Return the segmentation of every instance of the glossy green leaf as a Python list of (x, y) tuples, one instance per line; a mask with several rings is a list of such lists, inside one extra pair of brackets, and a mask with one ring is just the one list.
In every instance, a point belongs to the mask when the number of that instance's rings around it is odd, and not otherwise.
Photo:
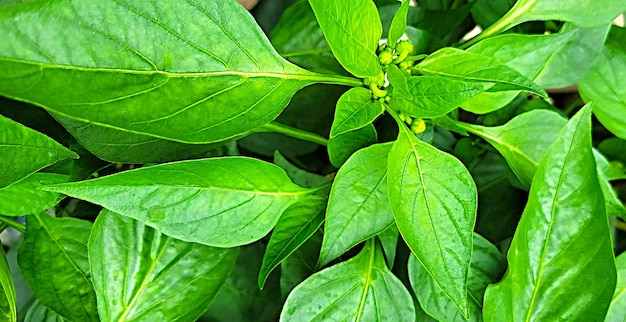
[(615, 291), (609, 307), (608, 313), (604, 321), (607, 322), (624, 322), (626, 318), (626, 253), (622, 253), (621, 255), (616, 258), (617, 278), (617, 282)]
[(26, 177), (32, 173), (56, 162), (68, 158), (77, 158), (78, 155), (64, 147), (47, 136), (0, 115), (0, 153), (3, 157), (0, 163), (0, 188), (3, 188), (13, 183)]
[(395, 223), (377, 235), (383, 249), (387, 263), (388, 267), (391, 269), (393, 269), (395, 261), (399, 237), (399, 232), (397, 227)]
[(240, 247), (239, 254), (235, 266), (209, 308), (198, 321), (216, 322), (221, 321), (238, 322), (261, 321), (275, 321), (279, 315), (284, 300), (281, 296), (279, 282), (277, 274), (271, 274), (263, 290), (259, 289), (257, 276), (260, 268), (265, 248), (263, 242), (257, 242), (252, 244)]
[[(234, 1), (177, 2), (168, 6), (155, 6), (151, 1), (77, 1), (50, 3), (37, 2), (9, 7), (0, 12), (0, 27), (6, 40), (0, 47), (0, 68), (0, 93), (5, 96), (33, 103), (66, 117), (127, 132), (187, 143), (211, 143), (234, 137), (268, 123), (279, 114), (297, 90), (315, 82), (339, 78), (311, 73), (291, 64), (279, 56), (249, 13)], [(65, 39), (61, 43), (44, 39)]]
[(457, 108), (461, 104), (471, 98), (491, 88), (495, 84), (484, 82), (473, 82), (433, 76), (416, 76), (410, 77), (404, 74), (396, 67), (392, 65), (389, 68), (388, 78), (393, 88), (392, 98), (389, 105), (399, 110), (408, 115), (419, 118), (433, 118), (442, 116)]
[(0, 316), (3, 321), (12, 322), (17, 322), (16, 296), (13, 280), (5, 254), (4, 249), (0, 249)]
[(415, 256), (410, 256), (408, 267), (409, 276), (412, 288), (417, 297), (422, 308), (431, 316), (440, 321), (482, 321), (483, 294), (488, 285), (499, 280), (506, 268), (506, 263), (504, 257), (496, 247), (478, 234), (473, 234), (473, 250), (468, 282), (467, 293), (469, 298), (470, 318), (466, 319), (462, 316), (455, 304), (449, 299), (424, 268), (420, 265)]
[(626, 219), (626, 208), (615, 192), (608, 176), (611, 170), (613, 170), (609, 162), (601, 153), (594, 149), (594, 158), (596, 162), (596, 167), (601, 188), (602, 193), (604, 197), (607, 215), (621, 217), (622, 219)]
[(61, 174), (51, 173), (33, 173), (27, 177), (0, 190), (0, 214), (8, 216), (18, 216), (38, 213), (42, 212), (51, 207), (55, 206), (62, 198), (62, 194), (42, 190), (39, 188), (47, 185), (68, 182), (69, 176)]
[(26, 314), (25, 321), (32, 322), (65, 322), (65, 319), (36, 300), (29, 308)]
[(488, 127), (457, 122), (463, 129), (484, 139), (492, 145), (502, 154), (513, 171), (523, 184), (527, 187), (529, 187), (540, 160), (547, 148), (554, 140), (567, 121), (557, 113), (546, 110), (535, 110), (521, 114), (502, 126)]
[(249, 243), (262, 238), (274, 227), (282, 212), (297, 200), (310, 192), (291, 182), (283, 170), (274, 165), (256, 159), (241, 157), (224, 157), (208, 159), (183, 161), (147, 167), (86, 181), (50, 186), (44, 189), (58, 192), (101, 205), (108, 209), (138, 220), (172, 237), (183, 240), (218, 247), (231, 247)]
[(626, 76), (626, 47), (623, 43), (626, 39), (626, 29), (617, 27), (612, 27), (609, 37), (605, 46), (592, 69), (579, 84), (580, 94), (586, 102), (593, 101), (593, 113), (603, 125), (619, 138), (626, 139), (626, 90), (623, 85), (623, 81)]
[(258, 277), (258, 286), (262, 289), (271, 271), (279, 265), (282, 261), (293, 253), (319, 229), (324, 221), (324, 210), (326, 207), (326, 198), (309, 198), (296, 203), (287, 209), (280, 218), (273, 231), (265, 251), (260, 271)]
[[(515, 70), (544, 87), (563, 87), (579, 81), (591, 68), (606, 36), (607, 27), (591, 29), (574, 28), (570, 26), (555, 34), (540, 35), (506, 34), (486, 39), (469, 48), (469, 52), (476, 53), (491, 57)], [(480, 114), (487, 113), (501, 108), (511, 102), (521, 91), (507, 91), (505, 92), (491, 92), (483, 93), (467, 101), (462, 106), (465, 110)]]
[(316, 320), (337, 321), (415, 321), (415, 312), (410, 294), (399, 279), (387, 268), (382, 251), (374, 242), (369, 241), (357, 256), (349, 260), (330, 267), (314, 274), (294, 289), (290, 294), (284, 306), (279, 321), (312, 321)]
[(231, 271), (237, 255), (237, 249), (214, 248), (194, 243), (189, 243), (171, 238), (135, 220), (105, 210), (98, 216), (89, 239), (89, 260), (91, 264), (91, 273), (98, 300), (98, 312), (102, 321), (144, 321), (148, 320), (181, 321), (195, 321), (207, 308)]
[(317, 232), (290, 256), (285, 259), (281, 264), (280, 281), (281, 294), (283, 299), (286, 299), (291, 290), (314, 273), (316, 272), (316, 264), (318, 259), (323, 237), (323, 233), (319, 230)]
[(512, 8), (499, 21), (494, 24), (498, 26), (498, 29), (504, 30), (524, 22), (542, 20), (555, 20), (571, 22), (576, 25), (585, 28), (592, 28), (610, 24), (618, 15), (626, 10), (626, 4), (624, 1), (602, 0), (561, 1), (545, 0), (518, 0)]
[(392, 20), (387, 36), (387, 41), (390, 46), (395, 47), (395, 45), (404, 33), (407, 25), (407, 15), (409, 10), (410, 0), (403, 0), (402, 3), (396, 12)]
[(341, 168), (335, 177), (329, 198), (324, 231), (324, 238), (317, 267), (322, 267), (359, 243), (375, 236), (382, 232), (393, 224), (394, 220), (387, 195), (387, 159), (392, 143), (385, 144), (376, 144), (360, 150), (353, 154)]
[(272, 43), (281, 56), (298, 65), (313, 71), (347, 74), (346, 72), (333, 55), (308, 1), (299, 1), (290, 7), (284, 12), (275, 28), (271, 31), (270, 38)]
[(349, 90), (340, 97), (336, 105), (335, 115), (330, 134), (331, 139), (344, 133), (360, 129), (370, 124), (383, 113), (384, 109), (380, 101), (372, 99), (372, 93), (367, 89), (359, 87)]
[(40, 302), (68, 320), (83, 321), (99, 321), (96, 303), (96, 295), (90, 280), (89, 271), (89, 261), (87, 255), (87, 243), (92, 226), (91, 222), (72, 218), (54, 218), (44, 214), (34, 214), (26, 217), (26, 231), (24, 240), (19, 249), (18, 260), (21, 272)]
[(378, 76), (382, 71), (376, 53), (378, 42), (382, 34), (382, 26), (375, 4), (370, 0), (339, 1), (331, 0), (309, 0), (318, 22), (334, 55), (344, 68), (353, 75), (361, 78)]
[(548, 321), (560, 320), (592, 321), (605, 315), (615, 287), (616, 275), (610, 232), (602, 195), (597, 177), (595, 163), (591, 146), (591, 109), (588, 105), (573, 117), (547, 150), (533, 179), (529, 199), (508, 252), (508, 272), (500, 283), (488, 287), (485, 297), (485, 321)]
[(452, 48), (444, 48), (427, 57), (415, 67), (420, 72), (427, 75), (444, 77), (469, 82), (479, 82), (494, 83), (493, 87), (489, 87), (489, 91), (497, 91), (522, 90), (531, 92), (548, 97), (544, 90), (522, 74), (490, 57), (483, 55)]
[(334, 137), (330, 138), (327, 148), (330, 160), (333, 165), (338, 168), (356, 151), (364, 147), (377, 142), (377, 133), (375, 128), (371, 123), (359, 129), (344, 133)]
[(313, 173), (308, 172), (299, 168), (292, 164), (284, 157), (277, 151), (275, 151), (274, 156), (274, 164), (282, 168), (293, 182), (303, 187), (309, 188), (329, 183), (329, 178), (324, 176)]
[(469, 315), (469, 305), (466, 291), (472, 251), (472, 233), (475, 223), (477, 204), (476, 186), (469, 172), (458, 159), (418, 139), (403, 126), (400, 134), (389, 155), (388, 166), (388, 195), (397, 226), (408, 246), (445, 294), (455, 303), (464, 316)]

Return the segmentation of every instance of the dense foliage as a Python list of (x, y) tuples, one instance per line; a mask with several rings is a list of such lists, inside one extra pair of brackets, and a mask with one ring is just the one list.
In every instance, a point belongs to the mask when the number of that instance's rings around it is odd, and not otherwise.
[[(149, 1), (145, 0), (0, 0), (0, 229), (6, 253), (0, 251), (0, 321), (625, 321), (626, 309), (626, 212), (623, 201), (626, 195), (626, 28), (611, 24), (626, 8), (626, 0), (417, 0), (413, 5), (407, 0), (264, 0), (250, 14), (234, 0)], [(478, 25), (482, 31), (476, 37), (465, 36)]]

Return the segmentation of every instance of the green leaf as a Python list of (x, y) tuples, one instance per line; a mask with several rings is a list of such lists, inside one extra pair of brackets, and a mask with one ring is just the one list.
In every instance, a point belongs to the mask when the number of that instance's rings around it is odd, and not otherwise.
[(68, 320), (85, 321), (99, 321), (97, 313), (96, 296), (89, 275), (89, 261), (87, 257), (87, 243), (92, 226), (91, 222), (72, 218), (53, 218), (45, 214), (35, 214), (26, 217), (26, 231), (24, 240), (19, 249), (18, 260), (21, 271), (39, 301), (46, 306)]
[(626, 253), (622, 253), (621, 255), (616, 258), (617, 278), (617, 283), (615, 291), (609, 307), (607, 315), (604, 321), (607, 322), (623, 322), (626, 315)]
[(378, 238), (381, 243), (389, 269), (393, 269), (397, 250), (399, 236), (399, 232), (397, 226), (393, 224), (383, 231), (377, 235)]
[(394, 89), (390, 103), (391, 107), (399, 110), (404, 113), (417, 118), (433, 118), (442, 116), (457, 108), (461, 104), (471, 98), (487, 90), (494, 85), (493, 83), (481, 82), (474, 82), (434, 76), (418, 76), (406, 77), (396, 66), (389, 66), (389, 80)]
[(224, 157), (208, 159), (183, 161), (147, 167), (86, 181), (49, 186), (44, 189), (62, 193), (97, 204), (128, 217), (136, 219), (172, 237), (186, 241), (218, 247), (232, 247), (250, 243), (263, 237), (273, 228), (283, 211), (300, 198), (311, 192), (292, 183), (283, 170), (276, 166), (256, 159), (241, 157)]
[(314, 274), (294, 289), (288, 297), (281, 314), (280, 321), (312, 321), (316, 320), (333, 321), (415, 321), (415, 312), (410, 293), (406, 289), (402, 283), (387, 267), (381, 249), (370, 240), (357, 256), (349, 260), (330, 267)]
[(518, 0), (509, 12), (508, 12), (490, 28), (497, 26), (499, 30), (505, 30), (524, 22), (542, 20), (555, 20), (571, 22), (576, 25), (585, 28), (592, 28), (610, 24), (618, 15), (626, 10), (626, 5), (623, 1), (603, 0), (594, 0), (568, 1), (538, 0)]
[(402, 0), (402, 3), (399, 8), (396, 12), (393, 18), (388, 32), (387, 41), (389, 45), (394, 49), (395, 45), (404, 33), (407, 25), (407, 15), (409, 10), (410, 4), (410, 0)]
[(351, 89), (340, 97), (336, 105), (335, 115), (330, 134), (331, 139), (345, 133), (360, 129), (375, 121), (383, 112), (384, 108), (379, 100), (372, 100), (372, 93), (367, 89), (360, 87)]
[(596, 168), (591, 146), (591, 107), (587, 106), (572, 118), (547, 150), (533, 179), (529, 199), (508, 252), (509, 269), (501, 283), (488, 287), (485, 297), (485, 321), (569, 320), (592, 321), (605, 315), (615, 287), (616, 274), (610, 233), (602, 195), (597, 177)]
[(409, 276), (412, 288), (417, 297), (422, 308), (431, 316), (440, 321), (482, 321), (483, 294), (488, 285), (497, 281), (501, 277), (505, 270), (506, 264), (504, 257), (496, 247), (478, 234), (473, 234), (473, 248), (471, 264), (469, 274), (467, 293), (469, 298), (470, 318), (466, 319), (462, 316), (455, 304), (449, 299), (424, 268), (420, 265), (415, 256), (410, 256), (408, 266)]
[(62, 198), (62, 194), (41, 190), (39, 188), (47, 185), (68, 182), (69, 176), (61, 174), (51, 173), (33, 173), (24, 179), (0, 189), (0, 214), (8, 216), (17, 216), (33, 214), (42, 212), (51, 207), (55, 206)]
[(0, 115), (0, 153), (3, 157), (0, 163), (0, 188), (6, 187), (47, 166), (67, 158), (78, 158), (77, 154), (69, 150), (45, 135), (31, 129)]
[[(75, 1), (50, 3), (36, 2), (8, 7), (0, 12), (0, 24), (5, 40), (0, 47), (0, 95), (33, 103), (61, 115), (81, 121), (132, 133), (187, 143), (212, 143), (232, 138), (270, 122), (282, 111), (296, 91), (315, 82), (343, 78), (310, 73), (291, 64), (279, 56), (249, 13), (234, 1), (177, 2), (168, 6), (156, 6), (150, 1), (119, 1), (105, 2)], [(63, 43), (25, 40), (35, 39), (64, 39)], [(348, 83), (359, 85), (358, 81), (351, 79)]]
[[(469, 48), (469, 52), (476, 53), (491, 57), (517, 71), (543, 87), (563, 87), (579, 81), (591, 68), (597, 56), (606, 37), (607, 27), (592, 29), (573, 28), (567, 25), (558, 34), (536, 35), (506, 34), (486, 39)], [(468, 111), (480, 114), (487, 113), (502, 108), (516, 97), (521, 91), (508, 91), (506, 92), (493, 92), (483, 93), (465, 102), (462, 107)]]
[(609, 162), (601, 153), (594, 149), (594, 158), (596, 162), (596, 167), (601, 188), (604, 197), (607, 214), (609, 216), (616, 216), (626, 220), (626, 209), (624, 205), (617, 195), (610, 182), (608, 175), (612, 169), (612, 168)]
[(538, 94), (547, 98), (546, 92), (542, 88), (535, 84), (528, 78), (506, 65), (501, 63), (490, 57), (453, 48), (443, 48), (427, 57), (415, 67), (420, 72), (427, 75), (445, 77), (468, 82), (480, 82), (493, 83), (493, 87), (489, 87), (489, 91), (495, 91), (522, 90)]
[(376, 53), (378, 42), (382, 34), (382, 27), (376, 6), (371, 0), (356, 0), (348, 2), (331, 0), (309, 0), (318, 22), (335, 57), (348, 72), (360, 78), (377, 77), (382, 71)]
[(377, 235), (392, 225), (394, 221), (387, 195), (387, 159), (392, 143), (385, 144), (376, 144), (358, 151), (343, 165), (335, 177), (329, 198), (324, 233), (324, 238), (317, 267), (321, 267), (327, 264), (361, 242)]
[(503, 126), (487, 127), (458, 122), (457, 124), (467, 131), (484, 139), (496, 148), (503, 156), (515, 174), (526, 187), (529, 187), (536, 170), (539, 162), (545, 151), (554, 140), (567, 121), (557, 113), (546, 110), (534, 110), (518, 115)]
[(93, 282), (98, 300), (98, 312), (102, 321), (157, 321), (161, 320), (174, 321), (195, 321), (207, 308), (231, 271), (237, 255), (237, 249), (224, 249), (176, 240), (132, 219), (124, 217), (111, 211), (105, 210), (98, 216), (89, 239), (89, 258)]
[(403, 126), (400, 134), (389, 155), (388, 166), (388, 196), (398, 229), (411, 250), (442, 290), (455, 304), (465, 317), (469, 314), (469, 306), (466, 292), (472, 249), (472, 233), (476, 217), (477, 201), (476, 187), (469, 172), (458, 159), (430, 145), (419, 140)]
[(12, 322), (16, 322), (17, 320), (16, 295), (14, 283), (4, 250), (5, 249), (0, 249), (0, 315), (3, 321)]
[(319, 229), (324, 221), (324, 210), (326, 206), (326, 198), (309, 198), (296, 203), (287, 209), (280, 218), (276, 226), (273, 231), (265, 251), (260, 271), (258, 277), (258, 286), (262, 289), (271, 271), (279, 265), (282, 261), (293, 253)]
[(29, 308), (26, 314), (25, 321), (34, 322), (65, 322), (66, 320), (62, 317), (39, 302), (39, 301), (35, 300), (35, 301)]
[(377, 133), (375, 127), (371, 124), (367, 124), (367, 125), (357, 130), (344, 133), (334, 137), (330, 138), (327, 148), (330, 160), (333, 165), (338, 168), (356, 151), (366, 146), (373, 144), (377, 142)]
[(259, 289), (257, 276), (265, 249), (263, 242), (257, 242), (252, 244), (241, 247), (235, 266), (209, 308), (198, 321), (205, 321), (214, 322), (221, 321), (238, 322), (261, 321), (275, 321), (280, 313), (281, 308), (284, 301), (280, 293), (279, 282), (277, 274), (272, 274), (266, 283), (266, 287), (262, 290)]
[(623, 44), (626, 39), (626, 29), (617, 27), (613, 27), (610, 32), (609, 37), (605, 46), (592, 69), (582, 80), (579, 84), (580, 94), (586, 102), (593, 101), (593, 113), (604, 126), (619, 138), (626, 139), (626, 90), (623, 85), (623, 81), (626, 76), (626, 48)]
[(323, 233), (319, 230), (317, 232), (290, 256), (285, 259), (281, 264), (280, 282), (280, 286), (283, 299), (286, 299), (287, 295), (299, 284), (314, 273), (316, 272), (316, 264), (318, 259), (323, 237)]
[(296, 64), (310, 70), (321, 72), (343, 74), (348, 74), (333, 55), (308, 1), (299, 1), (290, 7), (284, 12), (275, 28), (271, 31), (270, 38), (272, 43), (276, 49), (283, 57)]
[(313, 173), (308, 172), (301, 169), (292, 164), (284, 157), (277, 151), (275, 151), (274, 156), (274, 164), (282, 168), (293, 182), (303, 187), (309, 188), (326, 184), (330, 181), (327, 177)]

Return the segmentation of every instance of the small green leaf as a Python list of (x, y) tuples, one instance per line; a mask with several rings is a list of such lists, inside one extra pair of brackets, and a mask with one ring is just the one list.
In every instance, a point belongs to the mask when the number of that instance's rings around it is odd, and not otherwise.
[(388, 166), (388, 196), (398, 229), (413, 253), (443, 291), (455, 304), (464, 316), (469, 316), (469, 307), (466, 289), (472, 250), (472, 233), (476, 217), (477, 201), (476, 187), (469, 172), (458, 159), (418, 139), (403, 126), (401, 132), (389, 155)]
[(396, 12), (392, 20), (388, 33), (387, 40), (389, 45), (393, 48), (398, 41), (404, 33), (407, 25), (407, 15), (409, 10), (410, 4), (410, 0), (403, 0), (399, 8)]
[(314, 273), (316, 272), (316, 264), (318, 259), (323, 237), (323, 233), (319, 230), (317, 232), (290, 256), (285, 259), (281, 264), (280, 283), (282, 298), (285, 299), (291, 291), (299, 284)]
[(309, 188), (318, 186), (329, 183), (329, 179), (327, 177), (313, 173), (308, 172), (299, 168), (292, 164), (283, 156), (278, 151), (274, 151), (274, 164), (282, 168), (293, 182), (303, 187)]
[(474, 242), (467, 291), (469, 299), (470, 315), (470, 319), (465, 319), (461, 314), (456, 306), (445, 294), (428, 273), (417, 260), (416, 256), (410, 256), (408, 264), (408, 268), (409, 276), (412, 288), (417, 297), (422, 308), (431, 316), (440, 321), (482, 321), (483, 294), (488, 285), (499, 280), (506, 268), (506, 263), (504, 257), (496, 247), (484, 238), (477, 234), (473, 234), (473, 238)]
[(353, 154), (337, 173), (329, 197), (322, 247), (317, 267), (321, 267), (325, 265), (359, 243), (373, 237), (382, 232), (395, 222), (393, 217), (387, 196), (387, 158), (392, 144), (388, 144), (376, 144), (360, 150)]
[(469, 52), (453, 48), (443, 48), (429, 56), (417, 65), (416, 69), (423, 74), (450, 78), (463, 81), (472, 82), (479, 82), (494, 83), (493, 87), (489, 87), (489, 91), (495, 91), (522, 90), (535, 93), (545, 97), (548, 97), (545, 91), (526, 77), (508, 66), (499, 62), (494, 59), (484, 55)]
[(319, 229), (324, 221), (324, 210), (326, 206), (326, 198), (308, 198), (296, 203), (287, 209), (280, 218), (276, 226), (273, 231), (265, 251), (260, 271), (258, 277), (258, 286), (262, 289), (269, 275), (282, 261), (293, 253)]
[(399, 279), (387, 268), (382, 252), (375, 242), (369, 241), (357, 256), (349, 260), (330, 267), (314, 274), (296, 287), (288, 297), (280, 317), (281, 321), (415, 321), (415, 311), (410, 294)]
[(55, 206), (62, 198), (62, 194), (41, 190), (39, 188), (48, 185), (68, 182), (70, 176), (53, 173), (33, 173), (24, 179), (0, 189), (0, 214), (8, 216), (17, 216), (33, 214), (42, 212), (51, 207)]
[(98, 312), (102, 321), (195, 321), (207, 308), (232, 270), (238, 251), (234, 249), (215, 248), (193, 243), (189, 243), (174, 239), (136, 221), (104, 209), (98, 216), (89, 239), (89, 258), (93, 282), (98, 300)]
[(330, 160), (333, 165), (338, 168), (356, 151), (366, 146), (373, 144), (377, 142), (377, 133), (373, 124), (367, 124), (367, 125), (357, 130), (347, 132), (331, 138), (330, 139), (327, 147)]
[(17, 322), (16, 294), (12, 276), (8, 264), (4, 249), (0, 249), (0, 315), (3, 321), (12, 322)]
[(623, 203), (619, 198), (612, 186), (608, 177), (608, 173), (612, 170), (612, 168), (609, 162), (601, 153), (594, 149), (594, 158), (596, 162), (596, 166), (602, 192), (604, 197), (607, 214), (609, 216), (616, 216), (626, 220), (626, 209)]
[(626, 29), (613, 26), (609, 35), (607, 42), (592, 69), (583, 79), (579, 84), (580, 94), (586, 102), (593, 101), (593, 113), (604, 126), (619, 138), (626, 140), (626, 89), (623, 85), (624, 78), (626, 77), (626, 47), (623, 43), (626, 39)]
[(0, 162), (0, 188), (6, 187), (47, 166), (67, 158), (78, 158), (77, 154), (69, 150), (45, 135), (24, 126), (10, 119), (0, 115), (0, 154), (3, 156)]
[(39, 301), (35, 300), (35, 301), (29, 308), (26, 314), (25, 321), (32, 322), (65, 322), (66, 320), (62, 317), (39, 302)]
[(377, 77), (382, 71), (376, 53), (378, 42), (382, 34), (382, 26), (377, 9), (372, 0), (354, 0), (349, 2), (332, 0), (308, 0), (311, 6), (327, 41), (335, 57), (348, 72), (360, 78)]
[(48, 186), (46, 190), (59, 192), (94, 203), (121, 214), (138, 220), (172, 237), (186, 241), (218, 247), (232, 247), (250, 243), (263, 237), (273, 228), (283, 211), (300, 198), (311, 192), (292, 183), (283, 170), (276, 166), (256, 159), (241, 157), (224, 157), (218, 158), (182, 161), (142, 168), (87, 181)]
[(19, 249), (18, 260), (21, 272), (40, 302), (66, 319), (74, 321), (99, 321), (96, 304), (96, 296), (89, 275), (89, 261), (87, 257), (87, 243), (92, 226), (91, 222), (72, 218), (54, 218), (44, 214), (35, 214), (26, 217), (26, 231), (24, 240)]
[(616, 284), (616, 273), (609, 227), (591, 146), (591, 107), (586, 106), (570, 120), (547, 150), (533, 179), (528, 201), (508, 252), (508, 271), (500, 283), (489, 286), (485, 295), (485, 305), (484, 312), (486, 321), (572, 320), (593, 321), (605, 315)]
[(397, 226), (393, 224), (383, 231), (377, 235), (378, 238), (381, 243), (387, 262), (388, 267), (393, 270), (397, 249), (399, 236), (399, 232)]
[(383, 113), (384, 109), (381, 102), (377, 100), (372, 100), (372, 95), (370, 91), (361, 87), (359, 88), (352, 88), (341, 96), (338, 101), (336, 107), (334, 120), (332, 124), (330, 135), (331, 139), (344, 133), (360, 129), (370, 124)]
[(617, 278), (617, 283), (615, 291), (609, 307), (607, 315), (604, 321), (607, 322), (623, 322), (626, 315), (626, 253), (622, 253), (621, 255), (616, 258)]

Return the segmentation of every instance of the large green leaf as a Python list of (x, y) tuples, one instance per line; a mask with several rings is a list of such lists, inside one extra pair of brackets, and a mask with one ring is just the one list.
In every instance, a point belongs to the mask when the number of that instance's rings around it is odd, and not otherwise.
[[(188, 143), (211, 143), (234, 137), (268, 123), (279, 114), (297, 90), (315, 82), (342, 78), (311, 73), (287, 62), (277, 54), (250, 14), (234, 1), (192, 1), (176, 2), (166, 6), (156, 6), (150, 1), (73, 1), (58, 2), (31, 2), (6, 8), (0, 12), (0, 26), (5, 40), (0, 46), (0, 94), (39, 105), (60, 115), (88, 123), (133, 133)], [(360, 84), (352, 79), (348, 84)]]
[(418, 139), (403, 126), (398, 138), (390, 152), (388, 163), (388, 196), (398, 229), (413, 253), (442, 290), (455, 304), (464, 316), (469, 315), (469, 305), (466, 291), (472, 251), (472, 233), (475, 223), (477, 204), (477, 193), (475, 184), (469, 172), (458, 159)]
[(265, 251), (261, 268), (258, 277), (258, 285), (262, 289), (272, 270), (278, 266), (282, 261), (293, 253), (319, 229), (324, 221), (324, 210), (326, 206), (326, 198), (309, 198), (296, 203), (287, 209), (281, 217), (273, 231)]
[(0, 163), (0, 188), (3, 188), (13, 183), (26, 177), (30, 174), (60, 160), (68, 158), (78, 158), (77, 154), (67, 149), (50, 138), (42, 134), (0, 115), (0, 153), (3, 157)]
[(580, 92), (585, 101), (594, 101), (593, 113), (603, 125), (618, 137), (622, 139), (626, 139), (626, 90), (623, 85), (623, 81), (626, 76), (626, 45), (623, 44), (626, 40), (626, 29), (614, 26), (611, 30), (609, 37), (605, 46), (592, 69), (579, 84)]
[(624, 322), (626, 315), (626, 253), (622, 253), (621, 255), (616, 258), (617, 278), (617, 283), (615, 291), (609, 307), (607, 315), (604, 321), (607, 322)]
[(474, 234), (473, 241), (473, 250), (468, 283), (467, 293), (469, 298), (470, 318), (466, 319), (462, 316), (455, 304), (447, 297), (441, 289), (428, 274), (426, 270), (420, 265), (415, 256), (409, 257), (408, 269), (411, 285), (417, 297), (422, 308), (431, 316), (440, 321), (482, 321), (483, 294), (488, 285), (497, 281), (501, 277), (505, 270), (506, 265), (504, 257), (496, 247), (478, 234)]
[(466, 81), (434, 76), (411, 76), (406, 75), (395, 66), (390, 64), (388, 71), (388, 78), (393, 90), (390, 105), (408, 115), (419, 118), (431, 118), (443, 116), (455, 109), (461, 104), (471, 98), (491, 88), (495, 84), (487, 82)]
[(304, 0), (296, 3), (284, 12), (275, 28), (271, 31), (270, 38), (277, 51), (284, 57), (290, 61), (303, 67), (314, 71), (346, 74), (346, 72), (333, 55), (308, 1)]
[(281, 314), (280, 321), (382, 321), (415, 321), (415, 311), (410, 294), (399, 279), (387, 268), (381, 249), (370, 240), (357, 256), (349, 260), (330, 267), (312, 275), (292, 291), (288, 297)]
[(342, 166), (336, 176), (330, 193), (326, 217), (323, 243), (318, 263), (318, 267), (325, 265), (359, 243), (373, 237), (392, 225), (394, 221), (387, 195), (387, 159), (392, 143), (385, 144), (376, 144), (358, 151)]
[(98, 216), (89, 239), (89, 260), (91, 264), (91, 275), (98, 300), (98, 312), (102, 321), (194, 321), (205, 311), (232, 270), (237, 254), (237, 249), (215, 248), (199, 244), (180, 241), (165, 235), (135, 220), (105, 210)]
[(378, 42), (382, 34), (382, 25), (375, 4), (370, 0), (337, 1), (333, 0), (308, 0), (311, 6), (327, 41), (335, 57), (347, 71), (360, 78), (371, 77), (377, 77), (382, 71), (376, 53)]
[(588, 105), (573, 117), (547, 150), (533, 179), (529, 199), (508, 252), (508, 272), (500, 283), (488, 287), (485, 297), (485, 321), (553, 321), (557, 320), (580, 321), (597, 320), (605, 315), (615, 287), (616, 273), (608, 222), (591, 146), (591, 109)]
[[(563, 87), (579, 81), (591, 68), (606, 37), (607, 26), (593, 29), (574, 28), (570, 25), (556, 34), (540, 35), (506, 34), (486, 39), (469, 48), (468, 51), (488, 56), (508, 66), (544, 87)], [(521, 91), (507, 91), (505, 92), (491, 92), (483, 93), (463, 103), (463, 108), (474, 113), (484, 114), (501, 108), (511, 102)]]
[(507, 13), (490, 28), (497, 26), (497, 29), (504, 30), (524, 22), (540, 20), (555, 20), (571, 22), (579, 27), (590, 28), (598, 27), (610, 24), (618, 15), (626, 10), (626, 3), (622, 0), (592, 0), (570, 1), (538, 0), (518, 0), (508, 13)]
[(0, 189), (0, 214), (8, 216), (17, 216), (33, 214), (42, 212), (58, 203), (62, 197), (59, 193), (52, 192), (39, 189), (41, 186), (67, 182), (69, 181), (69, 176), (61, 174), (51, 173), (33, 173), (24, 179)]
[(0, 249), (0, 315), (3, 321), (12, 322), (18, 321), (17, 320), (16, 297), (15, 288), (4, 250), (5, 249)]
[(472, 82), (483, 82), (495, 84), (488, 91), (522, 90), (532, 92), (547, 97), (545, 91), (525, 76), (504, 64), (490, 57), (453, 48), (443, 48), (429, 56), (417, 65), (416, 69), (423, 74), (450, 78), (463, 81)]
[(273, 228), (283, 211), (300, 198), (311, 192), (292, 183), (283, 170), (276, 166), (256, 159), (241, 157), (225, 157), (177, 162), (132, 170), (92, 180), (45, 187), (47, 190), (59, 192), (94, 203), (121, 214), (138, 220), (172, 237), (187, 241), (200, 243), (217, 247), (231, 247), (249, 243), (262, 238)]
[(381, 102), (377, 100), (372, 100), (372, 93), (367, 89), (360, 87), (351, 89), (340, 97), (336, 105), (335, 115), (330, 134), (331, 139), (344, 133), (360, 129), (372, 123), (379, 116), (383, 113), (384, 109)]
[(72, 218), (53, 218), (45, 214), (35, 214), (26, 217), (26, 231), (24, 240), (19, 249), (18, 260), (22, 274), (30, 286), (38, 300), (43, 304), (68, 320), (81, 321), (99, 321), (96, 303), (96, 296), (89, 275), (89, 261), (87, 255), (87, 243), (92, 226), (91, 222)]

